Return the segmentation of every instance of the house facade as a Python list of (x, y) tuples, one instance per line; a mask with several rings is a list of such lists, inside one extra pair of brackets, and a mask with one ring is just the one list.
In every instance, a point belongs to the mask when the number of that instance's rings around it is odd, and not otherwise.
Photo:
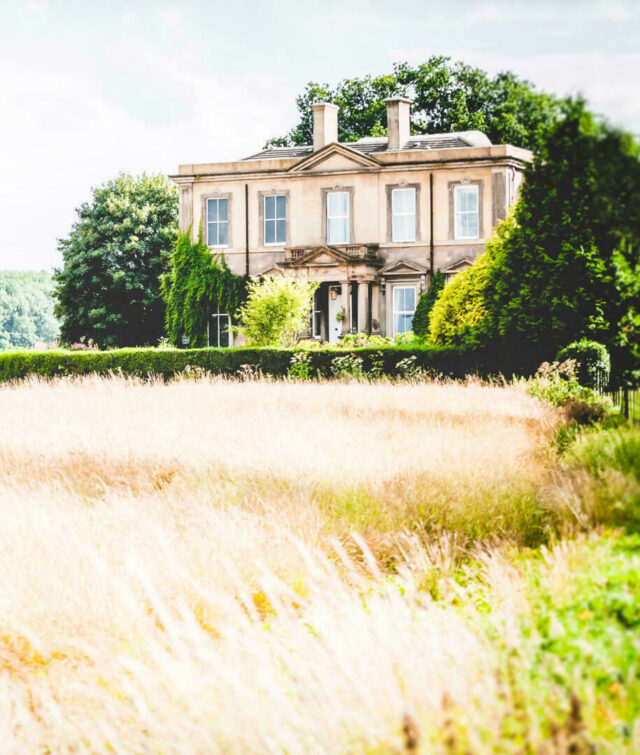
[[(525, 164), (533, 158), (529, 151), (509, 145), (494, 145), (479, 131), (419, 136), (410, 135), (410, 100), (398, 97), (388, 99), (388, 138), (367, 138), (347, 143), (337, 143), (338, 107), (327, 102), (314, 105), (314, 145), (268, 149), (234, 162), (181, 165), (173, 179), (180, 189), (180, 230), (190, 228), (195, 239), (199, 228), (213, 252), (222, 254), (235, 274), (286, 275), (319, 282), (307, 336), (334, 342), (350, 331), (392, 336), (409, 331), (420, 292), (428, 288), (432, 275), (439, 269), (450, 277), (469, 266), (482, 250), (494, 227), (516, 200)], [(210, 328), (210, 345), (229, 344), (228, 312), (213, 313)]]

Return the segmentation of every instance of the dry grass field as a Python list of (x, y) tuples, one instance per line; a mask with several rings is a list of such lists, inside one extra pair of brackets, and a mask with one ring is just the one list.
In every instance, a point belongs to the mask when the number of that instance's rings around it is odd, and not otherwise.
[[(579, 479), (568, 476), (548, 443), (560, 417), (520, 389), (467, 384), (308, 383), (203, 379), (158, 383), (89, 378), (81, 380), (33, 381), (0, 388), (0, 578), (0, 753), (398, 753), (587, 753), (594, 737), (606, 743), (607, 731), (625, 718), (631, 703), (620, 694), (587, 733), (583, 722), (601, 705), (596, 684), (579, 664), (567, 669), (577, 680), (555, 685), (548, 680), (560, 671), (541, 664), (535, 626), (537, 602), (549, 596), (561, 606), (580, 588), (573, 575), (598, 564), (614, 547), (587, 534), (559, 540), (560, 533), (576, 532), (590, 505), (581, 498)], [(640, 731), (631, 728), (624, 743), (630, 753), (640, 741)], [(528, 546), (537, 546), (535, 559), (522, 557)]]

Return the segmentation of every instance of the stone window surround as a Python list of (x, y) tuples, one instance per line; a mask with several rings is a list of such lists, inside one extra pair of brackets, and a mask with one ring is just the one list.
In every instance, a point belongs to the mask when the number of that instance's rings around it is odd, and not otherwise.
[(337, 185), (332, 187), (321, 188), (322, 196), (321, 240), (323, 244), (328, 244), (327, 237), (327, 227), (328, 223), (327, 214), (327, 194), (335, 192), (349, 193), (349, 239), (348, 244), (355, 244), (354, 223), (354, 186), (341, 186)]
[(422, 290), (419, 277), (408, 276), (405, 278), (398, 277), (398, 279), (387, 282), (386, 290), (386, 294), (389, 300), (387, 322), (388, 336), (390, 332), (393, 338), (395, 336), (394, 330), (395, 308), (394, 310), (395, 298), (394, 291), (398, 288), (414, 288), (415, 292), (415, 302), (416, 308)]
[(214, 192), (201, 196), (201, 226), (203, 229), (204, 240), (208, 247), (208, 227), (207, 200), (212, 199), (227, 199), (228, 203), (227, 208), (228, 222), (227, 246), (212, 246), (209, 248), (220, 249), (230, 249), (233, 247), (232, 236), (233, 227), (232, 218), (232, 204), (233, 194), (230, 192), (226, 193), (220, 192)]
[(465, 186), (476, 185), (478, 188), (478, 235), (477, 239), (484, 239), (483, 214), (483, 195), (484, 179), (469, 180), (461, 179), (461, 180), (448, 182), (449, 226), (449, 240), (455, 240), (461, 243), (468, 242), (472, 242), (476, 240), (472, 238), (466, 239), (456, 239), (455, 234), (455, 212), (454, 189), (458, 186)]
[[(272, 189), (268, 190), (258, 191), (259, 244), (260, 249), (276, 250), (291, 246), (290, 225), (290, 190), (285, 190)], [(286, 239), (284, 244), (277, 243), (265, 245), (265, 233), (264, 196), (285, 196), (286, 200)]]
[[(399, 183), (395, 184), (389, 184), (385, 185), (387, 210), (386, 215), (387, 224), (386, 241), (389, 243), (406, 244), (413, 243), (418, 243), (422, 241), (420, 219), (420, 193), (421, 185), (418, 183)], [(392, 192), (397, 189), (415, 189), (415, 224), (416, 232), (414, 241), (393, 242), (393, 219)]]

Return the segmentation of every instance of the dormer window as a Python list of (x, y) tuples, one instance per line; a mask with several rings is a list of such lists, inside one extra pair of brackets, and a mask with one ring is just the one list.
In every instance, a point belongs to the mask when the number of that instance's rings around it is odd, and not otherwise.
[(350, 197), (349, 192), (337, 191), (327, 192), (327, 243), (332, 244), (346, 244), (350, 243)]

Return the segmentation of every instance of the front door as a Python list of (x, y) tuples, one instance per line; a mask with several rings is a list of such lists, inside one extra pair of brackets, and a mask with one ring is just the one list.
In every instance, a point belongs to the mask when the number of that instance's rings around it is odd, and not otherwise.
[(337, 319), (337, 315), (342, 312), (342, 306), (341, 285), (330, 285), (328, 295), (328, 324), (327, 322), (328, 339), (330, 343), (338, 343), (342, 331), (342, 321)]

